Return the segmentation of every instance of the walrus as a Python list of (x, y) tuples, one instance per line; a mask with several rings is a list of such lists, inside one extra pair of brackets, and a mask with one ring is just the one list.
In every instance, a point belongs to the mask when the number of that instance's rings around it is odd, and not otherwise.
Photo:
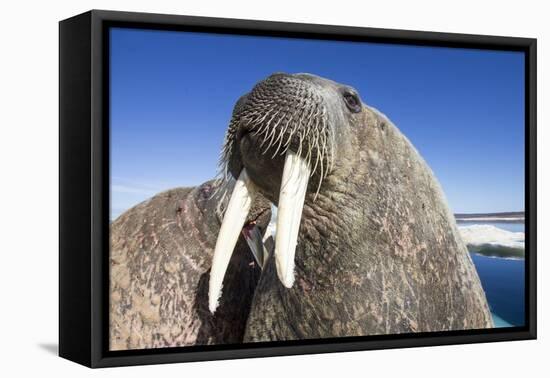
[[(235, 201), (243, 204), (260, 194), (278, 206), (274, 254), (269, 256), (254, 295), (244, 337), (245, 342), (270, 341), (489, 328), (493, 325), (487, 301), (474, 265), (460, 236), (442, 190), (432, 171), (411, 143), (385, 115), (364, 103), (355, 88), (313, 75), (276, 73), (259, 82), (237, 102), (226, 135), (222, 158), (227, 176), (237, 178), (245, 187)], [(209, 309), (218, 312), (217, 300), (231, 294), (229, 288), (222, 290), (220, 283), (232, 246), (217, 251), (224, 259), (214, 256), (209, 291)], [(224, 222), (242, 224), (247, 207), (243, 205), (225, 213)]]
[(221, 187), (219, 181), (210, 181), (199, 186), (190, 188), (177, 188), (163, 192), (123, 213), (111, 225), (110, 278), (110, 350), (120, 350), (232, 343), (241, 343), (254, 291), (260, 275), (260, 266), (248, 246), (261, 244), (261, 240), (254, 240), (254, 230), (260, 235), (264, 232), (270, 218), (270, 203), (258, 196), (246, 219), (241, 234), (236, 236), (234, 253), (229, 262), (224, 284), (227, 289), (227, 294), (220, 303), (219, 311), (213, 316), (207, 307), (207, 291), (211, 264), (223, 212), (229, 206), (226, 191), (233, 190), (234, 182), (225, 182)]

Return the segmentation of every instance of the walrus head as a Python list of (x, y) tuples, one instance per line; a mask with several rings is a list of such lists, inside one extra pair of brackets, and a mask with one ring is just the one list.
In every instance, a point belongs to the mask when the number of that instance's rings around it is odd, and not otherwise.
[(261, 193), (278, 206), (277, 229), (274, 252), (278, 277), (284, 286), (291, 288), (294, 281), (294, 258), (304, 201), (315, 201), (323, 186), (336, 169), (335, 162), (339, 155), (345, 155), (346, 146), (350, 143), (351, 127), (358, 123), (353, 121), (363, 110), (363, 105), (356, 90), (351, 87), (309, 74), (288, 74), (276, 73), (260, 82), (248, 93), (241, 97), (235, 105), (232, 118), (226, 135), (221, 158), (222, 173), (226, 179), (233, 178), (237, 180), (232, 193), (218, 238), (211, 272), (209, 294), (209, 306), (212, 313), (216, 309), (226, 268), (237, 238), (257, 193)]

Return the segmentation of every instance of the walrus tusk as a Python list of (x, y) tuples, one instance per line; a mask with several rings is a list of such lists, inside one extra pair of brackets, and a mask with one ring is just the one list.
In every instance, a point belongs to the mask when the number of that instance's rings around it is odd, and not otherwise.
[(294, 281), (294, 259), (301, 217), (307, 188), (311, 170), (307, 161), (299, 156), (294, 152), (289, 150), (286, 155), (282, 178), (278, 205), (277, 226), (275, 246), (275, 254), (277, 273), (280, 280), (285, 287), (291, 288)]
[(216, 243), (210, 275), (209, 286), (209, 309), (213, 314), (218, 306), (222, 291), (223, 279), (232, 254), (251, 207), (251, 206), (256, 189), (250, 179), (244, 167), (236, 182), (223, 219)]

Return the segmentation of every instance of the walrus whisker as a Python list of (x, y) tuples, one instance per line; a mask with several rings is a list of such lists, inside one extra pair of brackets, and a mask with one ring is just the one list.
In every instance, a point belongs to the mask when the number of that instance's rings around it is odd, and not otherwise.
[(311, 141), (304, 138), (303, 139), (307, 144), (307, 151), (304, 159), (307, 161), (308, 165), (311, 164), (312, 150), (313, 149)]
[(321, 158), (320, 161), (320, 176), (316, 191), (314, 197), (313, 201), (315, 201), (316, 200), (320, 190), (323, 179), (323, 158)]
[[(318, 146), (318, 141), (320, 136), (318, 132), (316, 131), (314, 134), (313, 138), (312, 136), (311, 144), (315, 149), (317, 152), (317, 159), (319, 156), (319, 151), (320, 153)], [(316, 165), (317, 167), (317, 164)]]
[(301, 156), (302, 152), (303, 142), (303, 132), (304, 131), (300, 130), (298, 131), (299, 145), (297, 152), (297, 155), (300, 156)]
[[(281, 111), (280, 109), (277, 109), (269, 120), (268, 122), (267, 120), (267, 125), (271, 125), (271, 123), (273, 120)], [(270, 131), (269, 128), (268, 129), (267, 127), (268, 131)]]
[(260, 119), (256, 119), (252, 125), (251, 130), (255, 130), (253, 134), (255, 136), (257, 136), (265, 131), (266, 129), (262, 124), (261, 120)]
[(307, 143), (307, 152), (305, 160), (306, 160), (308, 165), (311, 166), (311, 161), (313, 148), (312, 144), (310, 140), (308, 140)]
[(291, 144), (292, 139), (297, 129), (297, 127), (293, 127), (288, 136), (284, 146), (285, 146), (284, 154), (285, 153), (286, 153), (289, 148)]
[(284, 135), (290, 123), (294, 117), (295, 113), (293, 113), (288, 120), (284, 128), (281, 128), (281, 131), (277, 140), (279, 141), (278, 147), (277, 148), (271, 158), (274, 159), (281, 147), (284, 139)]
[[(278, 141), (278, 146), (274, 153), (271, 157), (271, 159), (275, 158), (276, 155), (279, 150), (280, 147), (281, 149), (281, 145), (283, 138), (283, 136), (285, 131), (285, 127), (289, 127), (287, 126), (291, 119), (292, 121), (292, 117), (290, 117), (286, 124), (286, 126), (284, 127), (281, 127), (281, 131), (280, 131), (278, 136), (276, 137), (278, 138), (273, 141), (273, 145), (275, 145)], [(286, 119), (286, 117), (284, 117), (280, 120), (282, 120)]]
[[(265, 135), (259, 147), (257, 148), (262, 149), (263, 145), (266, 143), (269, 138), (269, 130)], [(267, 147), (268, 149), (269, 147), (269, 143)], [(264, 152), (265, 154), (265, 151)]]
[[(289, 147), (293, 136), (295, 132), (301, 128), (303, 116), (303, 112), (301, 117), (299, 117), (298, 121), (292, 128), (287, 138), (287, 140), (284, 145), (287, 149)], [(285, 152), (286, 154), (286, 150), (285, 148)]]
[(277, 130), (277, 124), (271, 126), (271, 121), (272, 123), (273, 119), (272, 117), (267, 124), (266, 127), (268, 130), (265, 135), (265, 138), (260, 145), (260, 149), (261, 149), (265, 142), (273, 135), (275, 135), (275, 133)]
[(226, 209), (222, 209), (223, 205), (224, 202), (227, 196), (227, 187), (228, 186), (224, 185), (224, 188), (216, 205), (216, 210), (219, 216), (222, 218), (224, 214)]
[[(257, 119), (254, 123), (255, 127), (258, 125), (262, 125), (262, 124), (266, 118), (274, 109), (269, 109), (262, 117)], [(257, 131), (253, 134), (255, 136), (259, 134), (260, 132), (261, 131), (265, 131), (265, 128), (261, 127), (259, 127)]]
[(207, 198), (210, 200), (214, 198), (217, 194), (221, 192), (221, 190), (225, 190), (226, 186), (227, 186), (225, 178), (218, 173), (218, 174), (214, 180), (214, 185), (213, 183), (214, 190), (210, 196)]
[(266, 123), (262, 124), (261, 128), (261, 132), (258, 133), (258, 137), (261, 137), (262, 139), (262, 143), (265, 143), (269, 137), (269, 134), (272, 130), (270, 126), (271, 124), (271, 120)]
[[(312, 177), (316, 171), (318, 165), (319, 159), (319, 152), (317, 152), (314, 166), (310, 175), (310, 177)], [(318, 149), (317, 151), (319, 151)]]
[[(268, 145), (262, 153), (262, 155), (265, 154), (274, 143), (274, 138), (276, 134), (277, 128), (277, 127), (279, 124), (283, 119), (283, 117), (282, 117), (274, 124), (276, 125), (271, 126), (272, 130), (272, 131), (266, 139), (269, 138), (270, 140), (269, 144)], [(264, 141), (260, 147), (260, 149), (265, 141), (265, 140)]]
[[(271, 123), (269, 123), (265, 126), (267, 130), (263, 135), (263, 139), (258, 149), (262, 149), (263, 145), (270, 139), (271, 134), (275, 132), (275, 130), (271, 125)], [(265, 149), (262, 153), (263, 156), (271, 146), (271, 143), (268, 143), (265, 148)]]
[(312, 127), (311, 126), (313, 117), (316, 117), (312, 114), (313, 112), (313, 108), (308, 115), (307, 117), (308, 121), (304, 128), (305, 128), (305, 134), (304, 138), (308, 138), (307, 137), (312, 129)]

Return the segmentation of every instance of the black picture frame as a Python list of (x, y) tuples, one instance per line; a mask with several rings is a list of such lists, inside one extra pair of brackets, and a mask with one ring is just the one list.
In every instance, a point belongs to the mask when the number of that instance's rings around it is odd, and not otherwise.
[[(59, 356), (90, 367), (99, 367), (242, 358), (393, 348), (536, 339), (536, 39), (320, 25), (213, 18), (93, 10), (59, 22), (59, 106), (60, 202), (59, 248)], [(525, 55), (525, 138), (526, 282), (526, 327), (358, 337), (287, 342), (185, 347), (141, 350), (109, 351), (108, 346), (109, 158), (109, 48), (108, 29), (115, 26), (122, 27), (297, 38), (356, 41), (495, 50), (522, 51)]]

